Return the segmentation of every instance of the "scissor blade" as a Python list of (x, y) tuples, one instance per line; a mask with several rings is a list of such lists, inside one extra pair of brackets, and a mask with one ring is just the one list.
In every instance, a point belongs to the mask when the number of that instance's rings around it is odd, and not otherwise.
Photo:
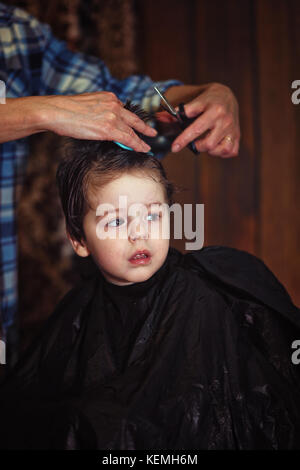
[(154, 87), (155, 91), (156, 91), (162, 100), (165, 105), (168, 109), (167, 109), (173, 116), (178, 117), (177, 114), (177, 113), (173, 107), (170, 104), (159, 89), (155, 86)]

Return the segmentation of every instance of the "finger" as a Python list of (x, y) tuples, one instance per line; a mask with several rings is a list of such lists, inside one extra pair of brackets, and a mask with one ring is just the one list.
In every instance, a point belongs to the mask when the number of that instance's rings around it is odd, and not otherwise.
[(239, 139), (236, 139), (236, 141), (232, 150), (231, 155), (227, 155), (233, 157), (237, 157), (239, 153)]
[(136, 135), (132, 128), (126, 127), (122, 130), (116, 128), (108, 133), (107, 140), (116, 141), (138, 152), (149, 152), (151, 149), (149, 145), (148, 145)]
[[(145, 143), (134, 131), (133, 129), (124, 122), (118, 113), (110, 111), (107, 111), (101, 120), (101, 126), (99, 130), (100, 140), (110, 140), (119, 142), (137, 151), (146, 152), (150, 151), (150, 146)], [(122, 140), (118, 140), (120, 136), (120, 131)]]
[(235, 134), (233, 130), (229, 130), (225, 137), (221, 140), (219, 144), (220, 146), (220, 156), (225, 157), (229, 157), (236, 156), (237, 152), (236, 151), (235, 152), (236, 146), (238, 151), (239, 140), (238, 136)]
[(152, 137), (157, 135), (157, 131), (153, 128), (151, 127), (147, 124), (135, 114), (123, 108), (121, 109), (120, 115), (124, 122), (129, 126), (141, 133)]
[(211, 155), (218, 156), (225, 158), (234, 157), (232, 156), (237, 156), (239, 143), (238, 139), (232, 137), (232, 141), (226, 141), (226, 139), (222, 139), (222, 141), (213, 149), (209, 151), (210, 156)]
[(231, 155), (232, 150), (235, 142), (234, 136), (238, 134), (234, 131), (235, 127), (233, 125), (232, 120), (230, 116), (225, 116), (225, 117), (218, 119), (214, 126), (209, 133), (205, 139), (198, 139), (196, 142), (196, 148), (201, 152), (207, 152), (211, 154), (216, 154), (222, 156)]
[(186, 146), (191, 142), (195, 140), (205, 132), (211, 128), (211, 119), (209, 113), (205, 113), (198, 118), (179, 135), (174, 141), (172, 145), (172, 151), (177, 152)]
[[(185, 113), (188, 118), (192, 118), (197, 116), (201, 113), (205, 111), (206, 107), (206, 103), (198, 97), (197, 98), (188, 103), (184, 105), (184, 109)], [(177, 112), (179, 108), (177, 106), (176, 110)]]
[(197, 139), (195, 142), (196, 147), (199, 152), (209, 152), (214, 151), (219, 144), (220, 144), (222, 139), (223, 139), (224, 133), (223, 129), (219, 126), (215, 126), (215, 127), (206, 133), (205, 137)]

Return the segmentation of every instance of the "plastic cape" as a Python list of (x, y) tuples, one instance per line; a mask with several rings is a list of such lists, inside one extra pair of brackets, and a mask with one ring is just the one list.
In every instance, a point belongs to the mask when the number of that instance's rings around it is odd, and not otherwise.
[(194, 449), (300, 449), (300, 367), (292, 363), (292, 342), (300, 337), (300, 314), (284, 288), (261, 260), (247, 253), (231, 248), (214, 246), (183, 254), (171, 247), (163, 266), (147, 281), (126, 286), (118, 286), (108, 283), (99, 271), (68, 293), (59, 304), (40, 334), (0, 389), (0, 448), (52, 449)]

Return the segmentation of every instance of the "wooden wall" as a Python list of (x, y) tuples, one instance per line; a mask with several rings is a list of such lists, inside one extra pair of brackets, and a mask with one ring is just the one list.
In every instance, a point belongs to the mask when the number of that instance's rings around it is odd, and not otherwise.
[[(300, 306), (299, 188), (300, 176), (299, 148), (300, 144), (300, 105), (294, 105), (291, 100), (291, 83), (300, 77), (300, 0), (136, 0), (137, 30), (138, 35), (140, 70), (155, 79), (177, 78), (191, 84), (206, 83), (214, 81), (225, 83), (233, 89), (239, 101), (242, 138), (239, 158), (223, 159), (203, 154), (196, 157), (188, 150), (166, 156), (164, 162), (170, 178), (189, 188), (176, 199), (182, 203), (205, 203), (205, 245), (220, 244), (246, 250), (260, 257), (286, 287), (295, 303)], [(177, 240), (172, 244), (184, 251), (184, 241)]]

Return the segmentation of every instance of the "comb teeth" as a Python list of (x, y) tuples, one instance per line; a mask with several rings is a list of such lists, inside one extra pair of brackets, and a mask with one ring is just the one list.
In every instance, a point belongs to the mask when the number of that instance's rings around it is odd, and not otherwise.
[[(115, 141), (113, 141), (115, 144), (122, 148), (126, 150), (133, 151), (134, 151), (133, 149), (119, 142)], [(155, 156), (154, 155), (153, 153), (149, 151), (148, 153), (147, 151), (147, 155)]]

